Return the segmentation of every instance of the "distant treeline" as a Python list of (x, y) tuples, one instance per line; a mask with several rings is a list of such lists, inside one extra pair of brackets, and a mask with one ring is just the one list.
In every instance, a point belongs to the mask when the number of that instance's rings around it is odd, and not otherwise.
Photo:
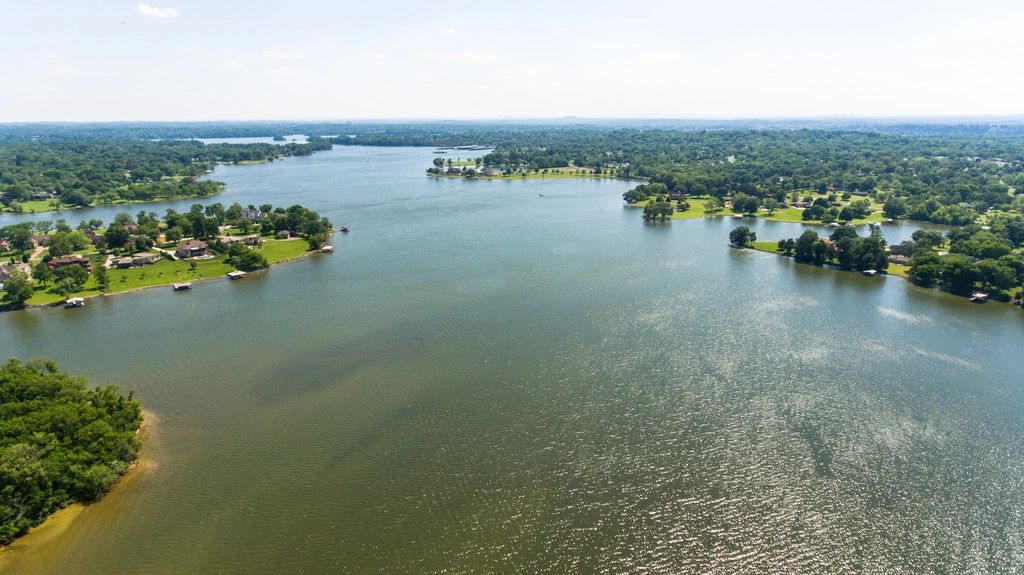
[(545, 120), (491, 121), (429, 121), (239, 122), (135, 122), (79, 123), (56, 122), (0, 124), (0, 141), (95, 140), (131, 139), (177, 139), (243, 137), (269, 137), (297, 134), (322, 137), (355, 136), (359, 143), (379, 145), (417, 145), (421, 146), (495, 144), (490, 138), (497, 133), (573, 130), (640, 130), (685, 131), (801, 130), (860, 131), (897, 135), (931, 135), (989, 137), (1024, 137), (1024, 116), (1004, 118), (962, 118), (903, 120), (869, 119), (746, 119), (724, 120), (668, 119), (607, 119), (569, 118)]
[(14, 142), (0, 143), (0, 203), (18, 212), (22, 203), (40, 199), (65, 205), (78, 206), (127, 200), (142, 201), (168, 197), (200, 197), (209, 195), (219, 190), (219, 183), (194, 180), (219, 162), (233, 163), (271, 160), (279, 156), (306, 155), (331, 147), (331, 142), (321, 139), (315, 139), (305, 144), (203, 144), (197, 141), (143, 141), (139, 140)]
[(619, 177), (641, 177), (665, 186), (667, 192), (723, 197), (744, 194), (759, 201), (770, 198), (783, 203), (795, 193), (839, 191), (871, 196), (874, 201), (885, 204), (886, 215), (962, 225), (970, 222), (991, 207), (1021, 210), (1024, 198), (1016, 192), (1024, 187), (1024, 137), (991, 137), (994, 129), (1014, 133), (1012, 127), (996, 127), (972, 136), (966, 126), (948, 126), (946, 132), (939, 126), (922, 126), (918, 135), (895, 135), (868, 131), (808, 130), (725, 130), (703, 131), (536, 127), (522, 126), (514, 128), (473, 129), (430, 133), (421, 128), (392, 129), (337, 140), (344, 144), (457, 146), (470, 144), (491, 145), (496, 149), (483, 157), (483, 165), (502, 170), (540, 170), (569, 165), (599, 170), (611, 169)]

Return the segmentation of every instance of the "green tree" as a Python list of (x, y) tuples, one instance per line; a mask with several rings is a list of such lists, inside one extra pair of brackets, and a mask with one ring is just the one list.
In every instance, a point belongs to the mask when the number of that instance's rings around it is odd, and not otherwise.
[(926, 286), (933, 285), (939, 281), (942, 273), (942, 263), (939, 256), (930, 250), (922, 250), (914, 253), (912, 257), (908, 275), (911, 281), (918, 284)]
[(109, 280), (108, 271), (106, 267), (102, 265), (97, 265), (93, 270), (93, 276), (96, 280), (98, 286), (102, 292), (106, 292), (109, 287)]
[(8, 305), (15, 308), (22, 307), (34, 293), (32, 282), (28, 275), (20, 271), (13, 271), (4, 283), (4, 292), (3, 301)]
[(730, 242), (734, 245), (741, 248), (745, 248), (749, 246), (751, 242), (756, 241), (756, 233), (752, 231), (746, 226), (740, 226), (730, 231), (729, 236)]
[(951, 254), (942, 258), (942, 268), (940, 277), (943, 284), (951, 290), (955, 292), (963, 293), (969, 291), (980, 278), (976, 264), (969, 257), (959, 254)]
[(54, 270), (53, 274), (57, 289), (60, 294), (66, 298), (70, 294), (78, 292), (82, 290), (89, 277), (89, 273), (84, 267), (77, 265), (67, 265)]
[(820, 243), (818, 235), (814, 231), (808, 230), (801, 234), (795, 243), (794, 252), (794, 257), (798, 262), (809, 263), (814, 260), (815, 250), (815, 245)]
[(46, 261), (39, 261), (32, 269), (32, 277), (39, 283), (44, 286), (46, 286), (53, 276), (52, 271), (49, 267)]

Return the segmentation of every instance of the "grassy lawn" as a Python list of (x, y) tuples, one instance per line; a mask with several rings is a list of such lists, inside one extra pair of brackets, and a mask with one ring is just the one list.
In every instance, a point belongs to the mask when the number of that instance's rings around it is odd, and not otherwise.
[(889, 263), (888, 268), (884, 271), (889, 275), (898, 276), (906, 279), (909, 278), (909, 268), (910, 266), (892, 263)]
[[(196, 270), (190, 269), (190, 261), (184, 260), (171, 261), (164, 259), (152, 265), (124, 270), (108, 269), (109, 286), (106, 293), (112, 294), (145, 287), (157, 286), (206, 278), (223, 277), (226, 273), (235, 269), (224, 262), (225, 256), (218, 256), (210, 260), (196, 261)], [(46, 304), (62, 301), (64, 297), (54, 291), (52, 286), (38, 289), (27, 303), (31, 305)], [(94, 277), (90, 276), (83, 291), (75, 293), (70, 297), (87, 297), (101, 294)]]
[[(37, 213), (54, 211), (50, 200), (28, 200), (30, 201), (19, 202), (23, 209), (23, 213)], [(11, 212), (11, 208), (3, 207), (0, 211), (7, 212)]]
[[(799, 208), (789, 208), (776, 210), (772, 215), (768, 215), (767, 212), (761, 211), (756, 215), (766, 220), (797, 223), (821, 224), (821, 220), (802, 220), (802, 214), (803, 210)], [(876, 223), (886, 221), (884, 215), (880, 212), (869, 214), (867, 218), (855, 219), (851, 223), (855, 225), (873, 222)]]
[[(671, 219), (693, 219), (703, 217), (710, 214), (705, 213), (704, 208), (709, 198), (695, 198), (688, 199), (689, 207), (686, 211), (677, 211), (673, 212)], [(651, 200), (643, 200), (630, 205), (631, 207), (643, 209)], [(675, 208), (675, 202), (672, 202)]]
[(255, 250), (264, 255), (268, 262), (272, 264), (278, 262), (296, 258), (301, 256), (308, 252), (309, 245), (306, 240), (299, 238), (286, 240), (268, 239), (264, 241), (263, 245)]
[(756, 241), (751, 243), (750, 247), (755, 250), (773, 253), (781, 254), (781, 252), (777, 251), (777, 242), (767, 241)]
[[(237, 269), (225, 262), (226, 256), (219, 255), (210, 260), (172, 260), (162, 259), (154, 264), (138, 268), (108, 270), (109, 286), (106, 294), (113, 294), (146, 287), (158, 286), (209, 278), (223, 278), (226, 273)], [(270, 264), (300, 257), (308, 252), (308, 244), (303, 238), (285, 240), (268, 239), (256, 250), (262, 253)], [(59, 302), (65, 299), (52, 285), (45, 288), (39, 287), (26, 304), (30, 305), (42, 305)], [(102, 294), (94, 278), (91, 274), (82, 291), (70, 295), (70, 297), (88, 297)], [(93, 261), (94, 265), (100, 265), (107, 257), (94, 252), (86, 255)], [(197, 267), (192, 269), (193, 261)]]

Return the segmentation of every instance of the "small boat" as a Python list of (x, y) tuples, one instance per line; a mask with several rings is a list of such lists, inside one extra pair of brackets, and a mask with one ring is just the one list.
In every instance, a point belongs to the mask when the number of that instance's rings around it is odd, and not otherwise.
[(878, 271), (873, 269), (870, 269), (862, 271), (862, 274), (869, 277), (873, 277), (877, 275), (878, 275)]
[(66, 300), (65, 305), (66, 308), (73, 308), (84, 307), (85, 303), (84, 298), (77, 297), (75, 298), (70, 298)]
[(340, 229), (340, 231), (344, 233), (347, 233), (351, 230), (346, 226), (342, 226)]
[(983, 303), (987, 302), (988, 297), (988, 293), (978, 292), (974, 292), (970, 298), (970, 301), (976, 303)]
[(233, 280), (242, 279), (246, 276), (245, 272), (241, 271), (233, 271), (226, 274), (229, 279)]
[(539, 197), (544, 197), (544, 194), (541, 193), (537, 195), (539, 195)]
[(182, 283), (173, 283), (172, 286), (173, 291), (177, 291), (190, 290), (192, 286), (191, 282), (186, 282)]
[(744, 216), (740, 214), (735, 214), (731, 217), (734, 219), (743, 219)]
[(325, 245), (320, 248), (319, 251), (325, 253), (330, 253), (334, 251), (334, 250), (333, 246), (329, 245)]

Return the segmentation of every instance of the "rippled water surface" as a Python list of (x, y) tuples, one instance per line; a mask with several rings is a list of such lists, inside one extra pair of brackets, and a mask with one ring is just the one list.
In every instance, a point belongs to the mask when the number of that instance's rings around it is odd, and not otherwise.
[[(873, 278), (798, 265), (770, 254), (730, 250), (724, 245), (734, 220), (717, 218), (646, 225), (619, 201), (627, 182), (578, 180), (460, 181), (426, 179), (430, 149), (343, 148), (265, 165), (219, 167), (215, 176), (229, 185), (219, 202), (306, 204), (354, 231), (335, 238), (336, 253), (250, 275), (242, 282), (201, 282), (189, 294), (160, 289), (97, 300), (80, 310), (38, 310), (0, 315), (0, 348), (5, 356), (47, 355), (96, 381), (130, 386), (152, 414), (144, 466), (108, 497), (79, 514), (56, 538), (22, 540), (1, 563), (9, 573), (634, 572), (675, 573), (1024, 573), (1024, 311), (1001, 304), (976, 305), (894, 279)], [(799, 235), (800, 225), (757, 222), (762, 240)], [(891, 240), (909, 236), (910, 226), (885, 229)], [(67, 216), (113, 218), (111, 214), (84, 211)]]

